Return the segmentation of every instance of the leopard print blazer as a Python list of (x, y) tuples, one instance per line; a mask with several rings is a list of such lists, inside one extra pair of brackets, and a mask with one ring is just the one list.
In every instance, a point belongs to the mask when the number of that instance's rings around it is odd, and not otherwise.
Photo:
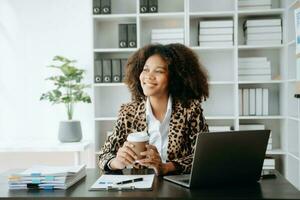
[[(168, 158), (167, 162), (170, 161), (174, 163), (178, 173), (190, 173), (197, 134), (203, 132), (208, 132), (208, 126), (203, 115), (203, 111), (199, 100), (192, 100), (188, 107), (184, 107), (178, 100), (173, 100), (171, 117), (169, 126), (168, 141), (168, 148), (167, 152)], [(107, 169), (107, 162), (116, 156), (118, 150), (123, 144), (130, 133), (143, 131), (147, 131), (146, 114), (145, 101), (134, 101), (127, 104), (123, 104), (120, 109), (118, 118), (115, 127), (111, 136), (109, 136), (103, 147), (101, 149), (98, 155), (98, 164), (101, 170)]]

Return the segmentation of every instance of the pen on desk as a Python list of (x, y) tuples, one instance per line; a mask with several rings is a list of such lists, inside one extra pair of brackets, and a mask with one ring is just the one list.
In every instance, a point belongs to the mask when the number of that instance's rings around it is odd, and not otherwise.
[(118, 184), (116, 185), (131, 183), (136, 182), (143, 181), (143, 180), (142, 176), (141, 178), (137, 178), (129, 180), (127, 180), (115, 183)]

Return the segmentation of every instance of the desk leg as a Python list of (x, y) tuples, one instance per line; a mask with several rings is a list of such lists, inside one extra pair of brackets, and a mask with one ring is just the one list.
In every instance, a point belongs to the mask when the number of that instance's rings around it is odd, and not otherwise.
[(80, 155), (80, 151), (76, 151), (78, 152), (75, 152), (74, 157), (74, 164), (76, 165), (80, 165), (81, 164)]

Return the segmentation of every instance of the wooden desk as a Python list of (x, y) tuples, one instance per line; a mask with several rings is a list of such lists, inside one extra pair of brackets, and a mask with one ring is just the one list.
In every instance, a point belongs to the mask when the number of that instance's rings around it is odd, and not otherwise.
[(276, 179), (263, 180), (259, 183), (253, 186), (229, 186), (221, 188), (216, 188), (188, 189), (164, 180), (160, 177), (154, 179), (153, 191), (89, 191), (89, 188), (100, 175), (99, 171), (96, 169), (87, 169), (87, 177), (86, 177), (67, 190), (43, 191), (8, 191), (7, 178), (5, 174), (0, 176), (0, 199), (27, 199), (39, 198), (44, 200), (81, 199), (79, 200), (90, 199), (117, 199), (119, 198), (123, 200), (126, 199), (229, 199), (296, 199), (300, 199), (300, 192), (295, 188), (280, 175), (278, 175)]

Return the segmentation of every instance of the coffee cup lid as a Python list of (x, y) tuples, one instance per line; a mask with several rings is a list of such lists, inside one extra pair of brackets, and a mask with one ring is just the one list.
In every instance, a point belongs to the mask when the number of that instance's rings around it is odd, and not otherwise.
[(131, 142), (144, 142), (149, 140), (149, 137), (147, 133), (145, 132), (134, 132), (136, 133), (132, 133), (128, 135), (127, 140)]

